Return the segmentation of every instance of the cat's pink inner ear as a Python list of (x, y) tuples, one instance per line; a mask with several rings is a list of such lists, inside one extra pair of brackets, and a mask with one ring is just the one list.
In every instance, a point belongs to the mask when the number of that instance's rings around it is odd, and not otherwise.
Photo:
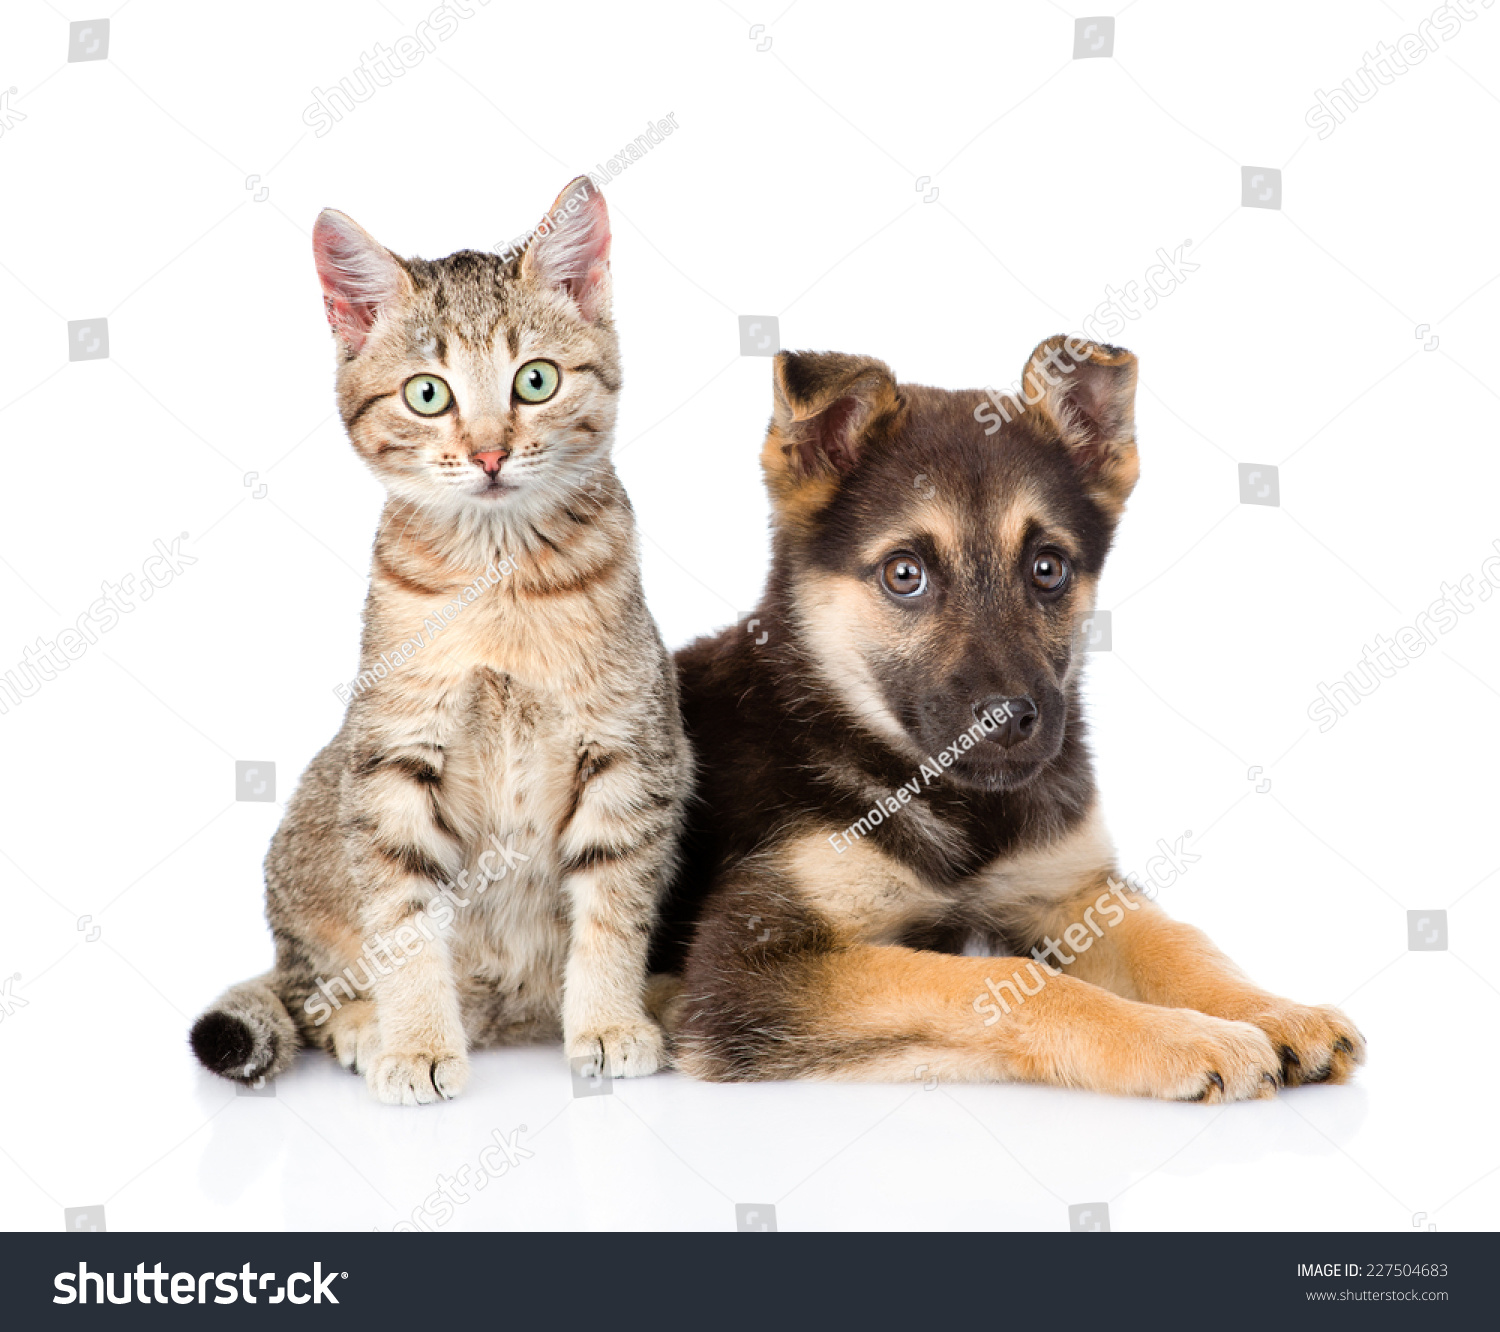
[(608, 213), (602, 193), (587, 177), (579, 177), (564, 189), (543, 220), (527, 249), (522, 268), (523, 275), (567, 293), (586, 320), (594, 321), (607, 311), (609, 292), (609, 254), (611, 235)]
[(396, 298), (401, 291), (402, 271), (395, 257), (346, 215), (326, 208), (318, 217), (313, 236), (315, 260), (324, 295), (328, 321), (335, 332), (354, 354), (360, 352), (382, 308)]

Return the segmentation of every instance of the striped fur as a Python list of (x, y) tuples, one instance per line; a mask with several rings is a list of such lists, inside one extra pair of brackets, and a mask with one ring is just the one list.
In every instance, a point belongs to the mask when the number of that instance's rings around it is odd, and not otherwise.
[[(553, 222), (518, 259), (465, 251), (436, 262), (396, 258), (341, 215), (324, 213), (314, 239), (338, 356), (337, 398), (353, 446), (390, 494), (375, 538), (358, 676), (342, 729), (306, 770), (266, 858), (267, 910), (277, 949), (273, 971), (229, 991), (195, 1025), (192, 1045), (207, 1068), (234, 1079), (275, 1076), (305, 1043), (329, 1049), (385, 1102), (426, 1103), (462, 1090), (471, 1046), (562, 1035), (568, 1056), (618, 1076), (652, 1073), (663, 1057), (662, 1033), (643, 1008), (645, 956), (660, 894), (671, 874), (690, 770), (671, 662), (643, 602), (632, 510), (608, 459), (622, 374), (609, 308), (607, 211), (598, 195), (569, 210), (588, 182), (573, 182), (552, 209)], [(519, 368), (540, 359), (558, 368), (559, 388), (547, 402), (524, 401), (514, 384)], [(402, 393), (417, 375), (440, 376), (454, 399), (446, 412), (423, 417)]]

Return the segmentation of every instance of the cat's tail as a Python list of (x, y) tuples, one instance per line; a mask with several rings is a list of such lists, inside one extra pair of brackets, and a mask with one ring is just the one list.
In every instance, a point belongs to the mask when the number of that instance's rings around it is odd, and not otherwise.
[(273, 1078), (290, 1066), (302, 1044), (300, 1033), (275, 984), (280, 977), (275, 970), (231, 987), (196, 1020), (190, 1034), (190, 1044), (195, 1055), (207, 1070), (237, 1082), (252, 1083)]

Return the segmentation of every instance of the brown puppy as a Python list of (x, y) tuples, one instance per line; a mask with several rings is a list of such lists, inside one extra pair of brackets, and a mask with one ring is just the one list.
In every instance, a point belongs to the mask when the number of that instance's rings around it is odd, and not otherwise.
[[(1300, 1005), (1260, 990), (1198, 930), (1175, 921), (1120, 880), (1100, 816), (1080, 705), (1081, 634), (1116, 525), (1139, 473), (1133, 423), (1136, 357), (1120, 349), (1055, 337), (1032, 353), (1019, 400), (900, 384), (879, 360), (836, 354), (782, 353), (775, 362), (775, 404), (762, 462), (774, 510), (774, 557), (754, 636), (734, 626), (679, 653), (685, 719), (701, 765), (682, 872), (656, 940), (655, 968), (681, 977), (680, 993), (666, 1005), (681, 1068), (707, 1079), (912, 1079), (1015, 1079), (1166, 1098), (1217, 1101), (1273, 1096), (1282, 1083), (1345, 1081), (1364, 1057), (1364, 1039), (1338, 1009)], [(959, 955), (976, 938), (1000, 956)]]

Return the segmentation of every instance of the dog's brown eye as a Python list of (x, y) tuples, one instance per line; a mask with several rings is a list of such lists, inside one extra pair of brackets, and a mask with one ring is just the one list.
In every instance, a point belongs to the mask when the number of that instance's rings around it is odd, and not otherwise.
[(1032, 582), (1041, 590), (1051, 592), (1059, 590), (1067, 581), (1070, 570), (1066, 559), (1055, 551), (1040, 552), (1034, 559), (1032, 567)]
[(882, 580), (887, 590), (898, 597), (912, 597), (924, 591), (926, 586), (926, 572), (920, 561), (910, 555), (890, 557), (882, 568)]

